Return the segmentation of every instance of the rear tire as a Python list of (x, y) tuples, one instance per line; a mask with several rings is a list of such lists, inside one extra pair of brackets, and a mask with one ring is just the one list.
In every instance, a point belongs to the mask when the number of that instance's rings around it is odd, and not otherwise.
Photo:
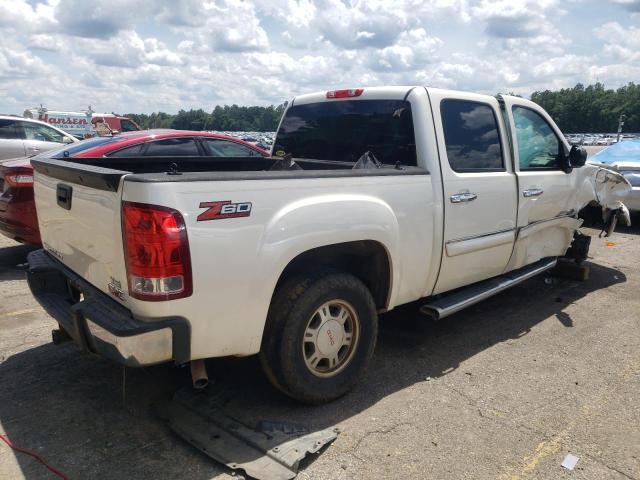
[(369, 290), (359, 279), (349, 274), (324, 271), (313, 275), (298, 276), (287, 281), (276, 291), (269, 312), (260, 355), (261, 363), (266, 374), (275, 387), (294, 399), (306, 404), (319, 404), (329, 402), (346, 394), (364, 373), (373, 353), (377, 337), (377, 315), (375, 303)]

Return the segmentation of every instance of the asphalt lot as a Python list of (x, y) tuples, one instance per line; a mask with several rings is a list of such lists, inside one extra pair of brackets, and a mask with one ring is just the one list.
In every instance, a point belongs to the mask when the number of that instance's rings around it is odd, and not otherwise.
[[(595, 230), (584, 229), (593, 236), (590, 280), (585, 282), (537, 277), (437, 324), (417, 314), (415, 305), (399, 309), (383, 317), (375, 360), (355, 392), (329, 405), (313, 408), (296, 405), (273, 390), (262, 375), (254, 358), (210, 360), (209, 374), (217, 380), (212, 390), (228, 392), (236, 411), (251, 418), (288, 420), (320, 429), (336, 425), (343, 431), (329, 448), (304, 463), (299, 479), (445, 478), (494, 479), (640, 479), (640, 217), (633, 228), (622, 228), (610, 239), (599, 239)], [(81, 353), (72, 344), (53, 346), (49, 333), (56, 325), (31, 297), (24, 276), (27, 249), (0, 236), (0, 431), (16, 444), (35, 451), (72, 478), (216, 479), (231, 478), (231, 471), (215, 463), (172, 433), (153, 411), (155, 405), (189, 383), (188, 370), (167, 366), (127, 371), (125, 400), (121, 367)], [(0, 443), (0, 479), (55, 478), (42, 465)], [(567, 452), (580, 457), (575, 471), (564, 470), (560, 465)]]

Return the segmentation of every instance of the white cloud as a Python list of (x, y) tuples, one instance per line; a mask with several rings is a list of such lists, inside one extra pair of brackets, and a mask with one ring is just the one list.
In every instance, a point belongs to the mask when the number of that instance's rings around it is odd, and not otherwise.
[(56, 22), (54, 16), (54, 7), (57, 2), (51, 1), (47, 3), (38, 3), (35, 7), (25, 0), (0, 0), (0, 28), (7, 28), (9, 29), (18, 28), (23, 31), (41, 31), (54, 26)]
[(132, 28), (136, 21), (144, 18), (153, 8), (152, 4), (139, 1), (119, 0), (110, 0), (106, 2), (94, 2), (83, 0), (64, 0), (55, 6), (55, 19), (58, 23), (58, 31), (73, 36), (93, 38), (108, 38), (123, 30)]
[(640, 12), (640, 0), (611, 0), (612, 2), (613, 3), (621, 6), (632, 12)]
[(631, 26), (633, 27), (626, 28), (616, 22), (608, 22), (595, 29), (596, 35), (605, 43), (603, 51), (615, 59), (624, 63), (629, 63), (640, 62), (640, 28)]
[[(53, 108), (86, 108), (87, 104), (104, 111), (176, 111), (181, 108), (212, 108), (216, 104), (256, 104), (279, 103), (299, 93), (335, 88), (392, 84), (422, 84), (492, 93), (510, 91), (526, 95), (537, 89), (565, 87), (600, 80), (613, 87), (640, 77), (640, 28), (629, 23), (629, 12), (637, 11), (638, 0), (613, 0), (604, 6), (555, 0), (187, 0), (151, 0), (92, 2), (76, 0), (0, 0), (0, 111), (22, 112), (25, 108), (42, 102)], [(594, 8), (590, 18), (597, 18), (599, 8), (613, 19), (591, 32), (566, 27), (580, 23), (579, 17), (585, 8)], [(585, 48), (586, 40), (600, 42)]]
[(443, 45), (443, 41), (436, 37), (429, 36), (424, 28), (419, 28), (402, 32), (398, 37), (397, 41), (393, 45), (377, 50), (370, 54), (371, 58), (369, 64), (373, 70), (388, 70), (393, 71), (414, 69), (416, 65), (426, 66), (425, 65), (433, 62), (434, 53)]
[(24, 78), (33, 78), (44, 74), (48, 69), (44, 62), (38, 57), (33, 55), (27, 50), (21, 49), (17, 44), (0, 44), (0, 78), (3, 82), (8, 80)]
[(48, 34), (35, 34), (30, 36), (29, 40), (28, 45), (30, 49), (50, 51), (55, 52), (60, 51), (64, 48), (65, 44), (64, 40), (60, 36), (56, 36)]

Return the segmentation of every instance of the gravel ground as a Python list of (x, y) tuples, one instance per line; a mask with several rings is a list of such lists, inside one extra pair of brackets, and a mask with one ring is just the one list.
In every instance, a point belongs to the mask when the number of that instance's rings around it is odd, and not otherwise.
[[(640, 227), (620, 228), (608, 245), (594, 230), (584, 230), (593, 236), (590, 280), (583, 282), (537, 277), (437, 324), (417, 314), (413, 304), (383, 316), (375, 359), (365, 378), (352, 394), (329, 405), (313, 408), (298, 406), (275, 392), (261, 375), (255, 358), (210, 360), (209, 374), (217, 379), (212, 391), (227, 392), (238, 416), (295, 421), (316, 429), (337, 425), (343, 433), (323, 452), (304, 462), (299, 479), (445, 478), (458, 479), (640, 479), (640, 294)], [(216, 479), (231, 478), (231, 471), (212, 461), (170, 432), (154, 412), (154, 406), (188, 383), (188, 370), (165, 366), (127, 371), (123, 393), (123, 369), (106, 361), (80, 353), (73, 345), (53, 346), (49, 334), (55, 323), (32, 298), (23, 275), (28, 248), (0, 237), (0, 431), (18, 445), (35, 451), (72, 478)], [(31, 458), (13, 451), (0, 441), (0, 479), (56, 478)], [(564, 470), (560, 465), (567, 452), (580, 457), (575, 471)]]

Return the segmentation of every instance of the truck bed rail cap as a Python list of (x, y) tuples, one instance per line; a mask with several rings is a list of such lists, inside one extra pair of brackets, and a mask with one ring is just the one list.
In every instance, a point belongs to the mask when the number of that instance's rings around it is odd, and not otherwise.
[(67, 182), (82, 185), (100, 190), (113, 191), (117, 191), (121, 177), (132, 172), (104, 168), (86, 164), (76, 163), (64, 160), (47, 159), (39, 160), (32, 159), (31, 164), (36, 172)]

